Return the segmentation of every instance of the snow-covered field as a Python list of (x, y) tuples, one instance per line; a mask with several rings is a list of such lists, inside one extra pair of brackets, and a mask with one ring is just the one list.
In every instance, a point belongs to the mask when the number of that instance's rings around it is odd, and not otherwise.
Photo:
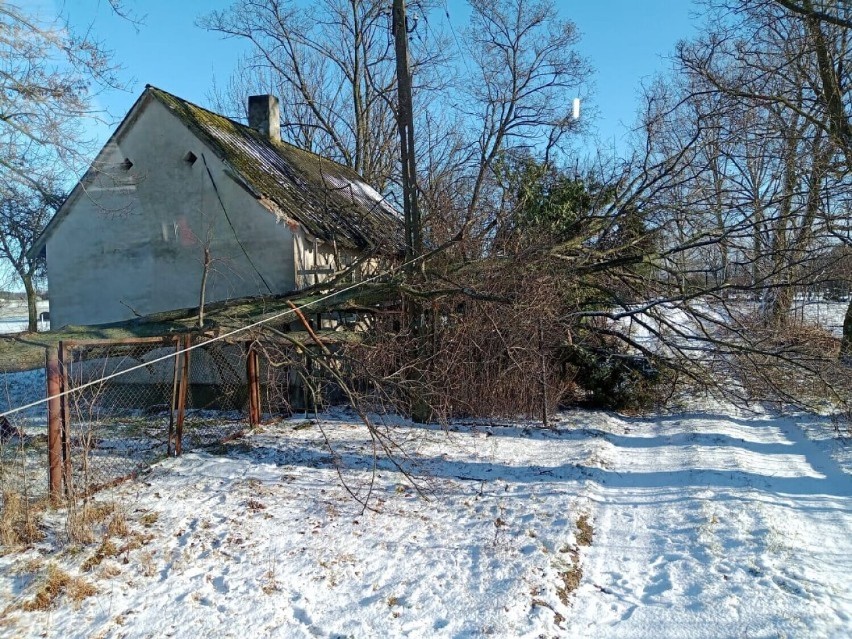
[[(162, 461), (140, 478), (97, 494), (97, 501), (114, 503), (130, 530), (109, 532), (96, 523), (94, 543), (60, 546), (53, 535), (29, 549), (0, 555), (0, 636), (7, 637), (847, 637), (852, 635), (852, 441), (838, 436), (826, 420), (811, 416), (746, 415), (718, 407), (698, 413), (632, 418), (601, 412), (563, 412), (552, 430), (537, 429), (534, 424), (456, 424), (447, 429), (399, 422), (386, 427), (408, 456), (398, 458), (420, 487), (420, 495), (399, 469), (381, 457), (374, 468), (373, 447), (366, 428), (344, 413), (274, 422), (219, 449)], [(95, 586), (97, 593), (78, 601), (62, 593), (46, 611), (24, 612), (53, 564)], [(47, 527), (64, 535), (65, 514), (47, 514)], [(366, 512), (348, 493), (341, 480), (362, 499), (372, 489)], [(105, 537), (112, 541), (116, 553), (103, 552)]]
[(842, 334), (842, 330), (845, 314), (848, 307), (848, 302), (817, 301), (809, 301), (798, 299), (794, 304), (793, 314), (810, 323), (822, 326), (832, 332), (835, 336), (840, 337)]
[[(648, 327), (674, 338), (673, 342), (683, 344), (688, 343), (688, 336), (702, 335), (706, 332), (713, 333), (721, 326), (730, 323), (731, 315), (741, 318), (758, 310), (758, 303), (741, 300), (729, 303), (728, 308), (699, 299), (691, 302), (692, 312), (686, 312), (681, 304), (667, 302), (651, 307), (649, 313), (640, 312), (634, 317), (627, 316), (620, 321), (623, 329), (628, 329), (631, 335), (643, 343), (650, 344), (655, 341), (647, 329)], [(844, 319), (849, 303), (796, 298), (790, 315), (797, 321), (821, 327), (836, 337), (841, 338)], [(700, 322), (702, 328), (697, 327)]]
[[(11, 334), (21, 332), (26, 330), (28, 325), (26, 300), (0, 300), (0, 334)], [(45, 300), (37, 302), (37, 309), (40, 313), (45, 311), (49, 311), (49, 302)], [(49, 330), (50, 326), (49, 321), (39, 322), (39, 331), (44, 331)]]

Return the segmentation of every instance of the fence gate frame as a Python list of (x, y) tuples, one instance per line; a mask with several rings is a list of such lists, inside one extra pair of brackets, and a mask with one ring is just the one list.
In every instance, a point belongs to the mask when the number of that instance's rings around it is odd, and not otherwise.
[[(163, 336), (89, 340), (60, 340), (55, 347), (46, 347), (45, 359), (48, 405), (48, 493), (52, 502), (58, 503), (63, 494), (70, 497), (72, 490), (72, 470), (69, 396), (75, 389), (71, 387), (68, 370), (72, 351), (79, 348), (142, 345), (157, 345), (174, 348), (173, 364), (174, 368), (166, 448), (166, 456), (180, 456), (183, 451), (183, 433), (186, 415), (187, 397), (190, 385), (190, 355), (193, 348), (205, 344), (192, 344), (195, 339), (212, 336), (208, 333), (191, 332)], [(262, 419), (258, 348), (255, 341), (245, 341), (244, 346), (248, 400), (248, 421), (251, 428), (257, 427)]]

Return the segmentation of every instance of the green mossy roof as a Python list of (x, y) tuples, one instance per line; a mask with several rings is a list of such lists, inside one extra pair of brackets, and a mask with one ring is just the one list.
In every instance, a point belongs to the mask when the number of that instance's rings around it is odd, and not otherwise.
[(208, 144), (238, 175), (264, 204), (279, 213), (300, 223), (310, 234), (327, 242), (336, 242), (339, 246), (363, 250), (377, 250), (384, 253), (398, 253), (404, 250), (402, 223), (398, 213), (351, 169), (330, 160), (283, 142), (273, 142), (252, 128), (210, 111), (149, 85), (147, 91), (170, 110)]

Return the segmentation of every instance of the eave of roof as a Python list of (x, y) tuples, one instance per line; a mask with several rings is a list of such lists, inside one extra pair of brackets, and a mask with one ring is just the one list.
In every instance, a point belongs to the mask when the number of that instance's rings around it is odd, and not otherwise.
[(106, 154), (108, 149), (117, 142), (142, 112), (144, 106), (151, 98), (146, 90), (140, 95), (99, 152), (87, 171), (77, 182), (42, 232), (36, 239), (32, 247), (27, 252), (28, 259), (34, 259), (44, 251), (47, 241), (75, 201), (85, 194), (85, 184), (95, 172), (95, 168)]

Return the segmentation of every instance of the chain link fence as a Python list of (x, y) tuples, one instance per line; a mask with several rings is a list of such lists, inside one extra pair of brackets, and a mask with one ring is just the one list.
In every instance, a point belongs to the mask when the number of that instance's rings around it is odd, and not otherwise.
[[(46, 405), (39, 405), (0, 419), (0, 506), (4, 504), (7, 494), (14, 494), (28, 503), (46, 498), (48, 490), (47, 477), (48, 456), (47, 417)], [(30, 403), (34, 395), (43, 395), (45, 387), (45, 371), (41, 369), (5, 376), (0, 392), (0, 412)]]
[(204, 337), (172, 336), (167, 338), (95, 342), (67, 342), (60, 345), (60, 370), (65, 394), (60, 407), (63, 425), (61, 457), (66, 490), (78, 494), (88, 493), (130, 476), (167, 456), (215, 444), (238, 435), (246, 426), (247, 383), (245, 349), (241, 344), (204, 343)]
[[(316, 356), (320, 354), (319, 347), (314, 344), (302, 344), (297, 347), (288, 342), (265, 335), (253, 343), (253, 347), (259, 354), (259, 379), (260, 407), (263, 414), (288, 415), (301, 412), (312, 413), (345, 401), (340, 386), (327, 369), (317, 363)], [(342, 359), (330, 354), (338, 349), (326, 336), (325, 347), (329, 349), (323, 359), (326, 364), (342, 369)]]
[(0, 425), (0, 496), (7, 492), (32, 500), (51, 496), (88, 494), (134, 475), (167, 456), (216, 445), (240, 435), (250, 424), (259, 422), (262, 415), (289, 415), (302, 411), (313, 412), (342, 399), (335, 380), (315, 361), (316, 345), (297, 345), (260, 333), (253, 342), (213, 341), (202, 335), (174, 335), (157, 338), (63, 342), (48, 351), (47, 371), (32, 371), (24, 380), (26, 389), (6, 388), (6, 404), (11, 408), (25, 404), (45, 392), (52, 398), (48, 403), (14, 415)]

